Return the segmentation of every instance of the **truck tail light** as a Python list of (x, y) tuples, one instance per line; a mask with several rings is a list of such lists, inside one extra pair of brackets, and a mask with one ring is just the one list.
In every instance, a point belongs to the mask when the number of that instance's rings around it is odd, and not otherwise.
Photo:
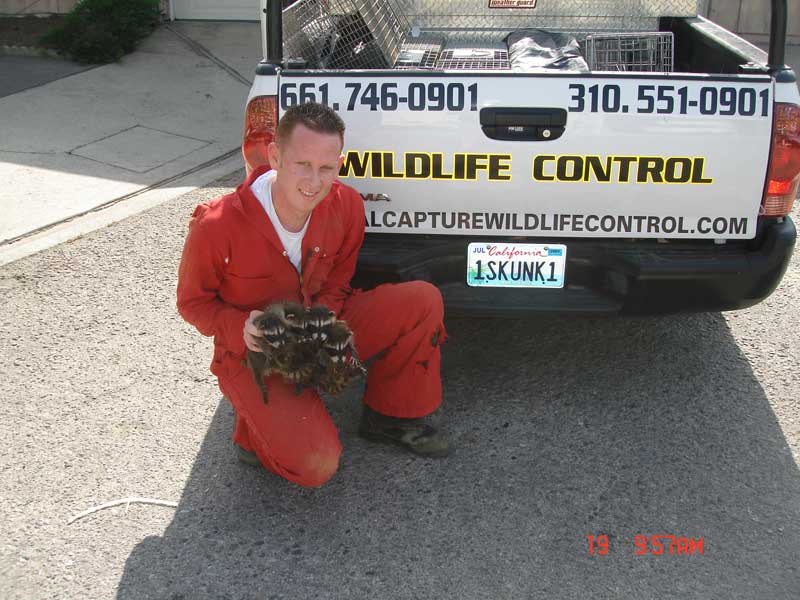
[(790, 213), (800, 185), (800, 106), (795, 104), (781, 103), (775, 103), (772, 148), (768, 172), (768, 179), (766, 191), (762, 204), (761, 214), (765, 216), (784, 216)]
[(246, 168), (248, 176), (255, 168), (268, 164), (267, 147), (274, 139), (278, 119), (277, 108), (277, 95), (259, 96), (252, 99), (248, 104), (246, 112), (242, 148), (242, 152)]

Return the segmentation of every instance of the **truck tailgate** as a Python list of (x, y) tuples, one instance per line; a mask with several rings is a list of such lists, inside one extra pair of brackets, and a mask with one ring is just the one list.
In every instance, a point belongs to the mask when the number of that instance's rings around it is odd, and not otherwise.
[(310, 99), (326, 103), (339, 112), (347, 127), (341, 180), (359, 190), (366, 202), (368, 231), (549, 237), (684, 238), (752, 239), (764, 187), (771, 137), (773, 89), (769, 76), (638, 75), (603, 73), (587, 75), (373, 72), (319, 73), (283, 71), (278, 82), (281, 109)]

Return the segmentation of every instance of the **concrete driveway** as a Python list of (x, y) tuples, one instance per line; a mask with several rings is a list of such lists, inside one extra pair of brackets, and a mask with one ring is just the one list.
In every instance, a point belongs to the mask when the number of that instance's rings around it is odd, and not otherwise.
[[(172, 198), (186, 190), (173, 184), (179, 177), (195, 187), (208, 183), (220, 174), (206, 178), (203, 168), (233, 157), (226, 173), (242, 165), (239, 155), (244, 107), (256, 65), (262, 54), (258, 23), (177, 23), (161, 26), (131, 54), (114, 63), (70, 74), (69, 63), (59, 63), (49, 83), (0, 97), (0, 113), (5, 115), (0, 143), (0, 178), (5, 183), (0, 192), (0, 208), (5, 216), (0, 222), (0, 246), (59, 223), (136, 196), (147, 190), (176, 188)], [(14, 78), (8, 71), (23, 69), (22, 57), (0, 56), (5, 80)], [(31, 72), (12, 89), (28, 85), (37, 75)], [(41, 69), (54, 69), (53, 62), (32, 62)]]

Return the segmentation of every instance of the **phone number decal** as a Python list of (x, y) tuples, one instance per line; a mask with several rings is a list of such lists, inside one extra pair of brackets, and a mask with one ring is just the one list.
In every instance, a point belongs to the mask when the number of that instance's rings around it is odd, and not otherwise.
[(350, 111), (361, 110), (365, 107), (372, 111), (393, 111), (403, 109), (414, 111), (477, 111), (478, 101), (478, 83), (468, 85), (461, 83), (430, 83), (416, 82), (404, 84), (392, 83), (377, 83), (345, 82), (344, 102), (330, 101), (329, 83), (282, 83), (280, 87), (280, 105), (283, 110), (297, 104), (316, 102), (331, 106), (334, 110), (343, 110)]
[(770, 93), (768, 88), (758, 90), (750, 87), (716, 86), (695, 87), (667, 85), (637, 85), (637, 97), (633, 99), (625, 98), (621, 86), (613, 84), (597, 85), (570, 84), (569, 88), (570, 92), (570, 112), (660, 114), (670, 114), (691, 115), (769, 117)]

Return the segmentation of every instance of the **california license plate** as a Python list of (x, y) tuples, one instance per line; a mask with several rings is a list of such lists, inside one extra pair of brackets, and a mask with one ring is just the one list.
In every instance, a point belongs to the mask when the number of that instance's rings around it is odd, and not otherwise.
[(562, 244), (535, 244), (480, 242), (468, 244), (467, 285), (478, 287), (563, 288), (564, 282), (566, 254), (566, 246)]

